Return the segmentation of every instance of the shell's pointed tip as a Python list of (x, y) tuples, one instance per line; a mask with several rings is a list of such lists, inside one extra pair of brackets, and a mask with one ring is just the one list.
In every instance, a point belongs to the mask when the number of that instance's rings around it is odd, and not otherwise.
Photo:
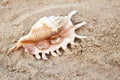
[(15, 50), (16, 47), (14, 45), (12, 48), (8, 49), (7, 54), (8, 55)]
[(41, 58), (39, 54), (35, 54), (36, 59), (39, 60)]
[(70, 52), (70, 51), (67, 47), (62, 49), (65, 51), (66, 52)]
[(75, 14), (79, 11), (76, 10), (71, 11), (68, 15), (69, 19)]
[(48, 59), (45, 53), (42, 53), (42, 56), (43, 60), (48, 60)]
[(51, 51), (51, 55), (56, 57), (57, 56), (59, 55), (57, 54), (53, 51), (52, 53)]
[(72, 14), (72, 15), (77, 13), (79, 11), (76, 10), (74, 10), (69, 13)]
[(83, 22), (76, 24), (75, 27), (78, 28), (86, 24), (88, 22)]
[(6, 54), (8, 55), (13, 51), (8, 50)]
[(84, 25), (88, 23), (84, 21), (83, 23), (82, 21), (82, 25)]
[(85, 36), (81, 36), (76, 34), (76, 37), (79, 38), (88, 38)]
[(78, 11), (77, 10), (73, 10), (72, 12), (77, 13)]
[(72, 41), (70, 43), (72, 47), (77, 46), (78, 46), (80, 45)]

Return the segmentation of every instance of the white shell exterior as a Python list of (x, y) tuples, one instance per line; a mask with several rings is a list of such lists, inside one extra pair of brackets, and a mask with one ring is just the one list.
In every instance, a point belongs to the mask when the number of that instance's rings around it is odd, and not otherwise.
[[(66, 16), (65, 17), (61, 16), (57, 16), (59, 17), (52, 16), (40, 18), (33, 26), (31, 30), (28, 34), (28, 35), (25, 36), (21, 38), (20, 39), (16, 44), (16, 45), (12, 47), (9, 51), (9, 52), (19, 48), (19, 47), (23, 46), (25, 48), (25, 52), (27, 52), (31, 54), (35, 55), (36, 58), (39, 59), (42, 57), (45, 60), (47, 60), (46, 54), (50, 54), (54, 56), (56, 56), (61, 55), (61, 51), (60, 53), (59, 48), (61, 48), (65, 51), (67, 52), (70, 50), (67, 47), (68, 44), (75, 45), (76, 43), (74, 41), (75, 37), (80, 38), (86, 38), (85, 36), (81, 36), (76, 34), (75, 31), (75, 29), (80, 27), (86, 24), (86, 22), (83, 22), (76, 25), (73, 25), (71, 20), (70, 20), (73, 15), (78, 11), (75, 10), (71, 12)], [(52, 36), (54, 32), (58, 34), (59, 34), (59, 38), (60, 38), (63, 40), (59, 43), (55, 44), (51, 44), (48, 39), (48, 38)], [(47, 40), (49, 42), (50, 46), (46, 49), (41, 49), (37, 48), (40, 46), (38, 46), (39, 42), (44, 42), (44, 40)], [(28, 40), (28, 42), (32, 41), (36, 42), (35, 44), (31, 43), (25, 43), (25, 41), (27, 42)], [(42, 54), (42, 56), (38, 55), (41, 54)], [(43, 35), (41, 38), (41, 34)], [(62, 29), (61, 31), (59, 30)], [(47, 25), (47, 29), (46, 27)]]

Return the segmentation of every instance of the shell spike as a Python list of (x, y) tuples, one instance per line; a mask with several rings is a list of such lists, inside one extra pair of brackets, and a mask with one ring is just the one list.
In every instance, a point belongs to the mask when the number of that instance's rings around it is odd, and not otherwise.
[(61, 48), (66, 52), (70, 52), (70, 51), (67, 47), (67, 45), (65, 45)]
[(12, 52), (19, 49), (21, 46), (22, 48), (22, 44), (20, 43), (16, 43), (15, 45), (8, 50), (7, 55), (8, 55)]
[(87, 23), (85, 22), (80, 22), (82, 23), (77, 23), (79, 24), (75, 25), (75, 28), (79, 28)]
[(72, 48), (75, 48), (75, 46), (79, 46), (80, 45), (72, 41), (70, 43)]
[(52, 56), (59, 56), (53, 51), (51, 52), (50, 52)]
[(86, 36), (77, 35), (76, 33), (75, 37), (80, 38), (86, 38)]
[(41, 58), (39, 54), (35, 54), (36, 59), (40, 60), (39, 59)]
[(48, 60), (47, 55), (46, 57), (45, 53), (42, 53), (42, 57), (44, 60)]
[(63, 49), (66, 51), (64, 52), (68, 52), (71, 51), (67, 48)]
[(58, 55), (62, 55), (62, 53), (58, 50), (56, 50), (56, 51)]
[(78, 12), (77, 10), (75, 10), (71, 11), (68, 15), (68, 17), (70, 20), (72, 16)]

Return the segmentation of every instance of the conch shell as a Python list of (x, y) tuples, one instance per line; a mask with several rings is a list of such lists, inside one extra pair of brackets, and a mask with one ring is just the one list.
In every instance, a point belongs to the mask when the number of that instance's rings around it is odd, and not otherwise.
[[(78, 35), (75, 33), (75, 29), (80, 27), (86, 24), (86, 22), (83, 22), (76, 25), (73, 25), (70, 19), (71, 19), (71, 18), (77, 11), (75, 10), (71, 12), (66, 16), (65, 17), (61, 16), (56, 16), (58, 17), (53, 16), (45, 17), (41, 18), (34, 24), (32, 28), (28, 34), (29, 35), (26, 35), (18, 40), (18, 41), (13, 47), (9, 49), (8, 54), (12, 51), (16, 50), (23, 46), (25, 48), (25, 52), (28, 52), (30, 54), (35, 55), (36, 58), (39, 59), (42, 57), (45, 60), (47, 60), (46, 54), (50, 54), (54, 56), (57, 56), (62, 53), (58, 50), (61, 48), (65, 51), (69, 51), (68, 50), (67, 46), (68, 44), (75, 45), (74, 39), (76, 38), (74, 37), (81, 38), (86, 38), (86, 36), (82, 36)], [(41, 56), (39, 55), (40, 53), (41, 55)]]

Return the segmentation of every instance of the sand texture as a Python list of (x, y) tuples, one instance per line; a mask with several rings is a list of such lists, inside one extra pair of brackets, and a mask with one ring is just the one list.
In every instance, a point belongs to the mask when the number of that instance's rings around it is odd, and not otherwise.
[[(120, 80), (120, 0), (0, 0), (0, 80)], [(76, 30), (77, 34), (89, 36), (85, 39), (76, 39), (76, 43), (80, 44), (79, 45), (78, 47), (74, 48), (70, 48), (71, 54), (64, 52), (62, 56), (56, 57), (50, 56), (49, 60), (45, 61), (46, 60), (37, 60), (33, 57), (25, 53), (23, 48), (22, 48), (17, 51), (13, 52), (8, 56), (6, 54), (7, 50), (11, 47), (16, 43), (18, 39), (27, 34), (30, 30), (33, 24), (40, 18), (44, 16), (48, 16), (53, 15), (57, 16), (60, 15), (64, 16), (73, 10), (78, 10), (78, 13), (72, 17), (72, 20), (74, 24), (84, 21), (88, 22), (87, 23), (86, 25)]]

